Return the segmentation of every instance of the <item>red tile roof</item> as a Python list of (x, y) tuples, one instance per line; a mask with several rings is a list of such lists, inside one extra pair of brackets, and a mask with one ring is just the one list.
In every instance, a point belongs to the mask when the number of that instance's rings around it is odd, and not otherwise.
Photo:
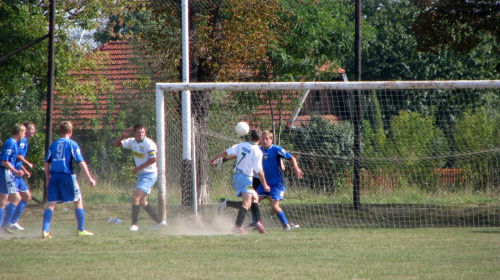
[[(118, 115), (125, 110), (131, 110), (129, 104), (141, 97), (136, 94), (154, 91), (154, 84), (150, 83), (146, 83), (146, 89), (139, 86), (148, 80), (144, 74), (147, 67), (145, 62), (134, 48), (133, 44), (125, 41), (110, 41), (97, 49), (88, 59), (93, 59), (96, 65), (94, 69), (84, 69), (71, 74), (77, 76), (80, 85), (76, 89), (77, 91), (79, 87), (90, 87), (95, 94), (92, 96), (81, 96), (75, 93), (76, 101), (74, 96), (62, 96), (54, 93), (53, 114), (53, 122), (58, 123), (64, 120), (68, 120), (73, 122), (75, 129), (91, 129), (90, 123), (93, 119), (97, 120), (100, 124), (98, 128), (102, 128), (102, 125), (107, 115), (112, 122), (117, 119)], [(114, 106), (111, 106), (111, 97), (113, 102)]]

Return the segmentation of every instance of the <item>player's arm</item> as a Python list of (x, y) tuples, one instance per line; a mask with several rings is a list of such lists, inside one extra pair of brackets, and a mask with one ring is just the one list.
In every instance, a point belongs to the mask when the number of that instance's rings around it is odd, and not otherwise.
[(92, 187), (96, 185), (96, 181), (92, 176), (85, 161), (83, 161), (78, 163), (81, 169), (88, 179)]
[(18, 160), (24, 163), (25, 164), (31, 169), (33, 168), (33, 164), (27, 160), (21, 155), (19, 155), (17, 156), (17, 160)]
[(223, 158), (228, 156), (227, 152), (226, 151), (226, 150), (223, 151), (214, 156), (210, 161), (210, 165), (214, 165), (216, 160), (220, 158)]
[(133, 129), (133, 127), (130, 127), (126, 129), (121, 136), (117, 138), (113, 144), (114, 147), (123, 147), (121, 141), (125, 139), (130, 136), (131, 133)]
[(262, 169), (261, 171), (257, 173), (258, 176), (265, 191), (268, 192), (270, 191), (270, 188), (267, 183), (265, 179), (264, 172)]
[(301, 169), (299, 168), (298, 163), (295, 157), (293, 155), (290, 159), (290, 162), (291, 160), (296, 175), (298, 179), (299, 177), (299, 179), (303, 177), (303, 173)]
[(230, 160), (234, 160), (238, 157), (235, 155), (229, 155), (227, 156), (222, 158), (222, 161), (225, 162)]
[(141, 170), (151, 165), (156, 163), (157, 162), (157, 158), (156, 157), (152, 157), (147, 160), (147, 161), (140, 165), (134, 168), (133, 173), (137, 173)]
[(2, 166), (9, 170), (15, 175), (20, 177), (24, 175), (24, 172), (21, 170), (16, 170), (10, 163), (10, 162), (4, 160), (4, 161), (1, 162)]
[(24, 175), (25, 175), (29, 178), (31, 177), (31, 173), (23, 166), (25, 165), (21, 165), (21, 169), (24, 171)]

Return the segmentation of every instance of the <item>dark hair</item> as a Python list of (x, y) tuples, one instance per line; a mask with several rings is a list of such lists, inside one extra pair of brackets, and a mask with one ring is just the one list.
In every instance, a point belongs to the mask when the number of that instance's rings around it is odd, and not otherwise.
[(262, 135), (262, 131), (259, 129), (252, 129), (250, 133), (251, 137), (250, 135), (251, 141), (259, 141), (261, 139)]
[(142, 124), (136, 124), (134, 127), (134, 132), (135, 132), (140, 129), (145, 129), (146, 131), (146, 127)]
[(35, 127), (35, 124), (32, 122), (26, 122), (23, 124), (26, 128), (27, 130), (29, 126), (31, 126)]

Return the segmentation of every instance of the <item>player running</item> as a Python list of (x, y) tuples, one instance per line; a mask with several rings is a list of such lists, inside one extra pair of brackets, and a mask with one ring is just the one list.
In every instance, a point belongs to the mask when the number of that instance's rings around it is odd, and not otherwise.
[(269, 191), (269, 186), (267, 185), (262, 166), (262, 151), (259, 149), (258, 144), (262, 136), (262, 132), (258, 129), (255, 129), (250, 132), (251, 142), (242, 142), (233, 146), (228, 149), (217, 154), (210, 160), (210, 164), (214, 165), (217, 160), (228, 156), (229, 155), (236, 155), (236, 165), (234, 169), (233, 182), (233, 187), (236, 192), (237, 197), (242, 197), (243, 201), (238, 213), (234, 228), (233, 229), (233, 233), (238, 234), (243, 234), (246, 232), (241, 228), (247, 213), (249, 209), (256, 218), (257, 227), (260, 233), (265, 233), (265, 229), (261, 221), (261, 216), (257, 194), (252, 186), (252, 179), (254, 172), (258, 175), (265, 190)]

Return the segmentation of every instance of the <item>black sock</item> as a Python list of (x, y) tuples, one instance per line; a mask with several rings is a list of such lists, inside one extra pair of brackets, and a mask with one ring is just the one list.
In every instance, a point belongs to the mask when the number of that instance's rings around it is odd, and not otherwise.
[(132, 205), (132, 225), (137, 225), (138, 221), (138, 217), (140, 212), (140, 205)]
[(233, 208), (238, 209), (242, 207), (242, 201), (226, 201), (227, 208), (228, 207), (229, 207)]
[(156, 223), (158, 223), (162, 222), (162, 220), (159, 216), (154, 208), (149, 204), (142, 208), (144, 208), (144, 209)]
[(258, 203), (252, 203), (251, 206), (251, 211), (252, 215), (256, 218), (256, 221), (261, 221), (261, 215), (260, 208)]
[(240, 207), (237, 218), (235, 224), (236, 227), (241, 228), (242, 225), (244, 221), (246, 214), (248, 210), (243, 207)]

